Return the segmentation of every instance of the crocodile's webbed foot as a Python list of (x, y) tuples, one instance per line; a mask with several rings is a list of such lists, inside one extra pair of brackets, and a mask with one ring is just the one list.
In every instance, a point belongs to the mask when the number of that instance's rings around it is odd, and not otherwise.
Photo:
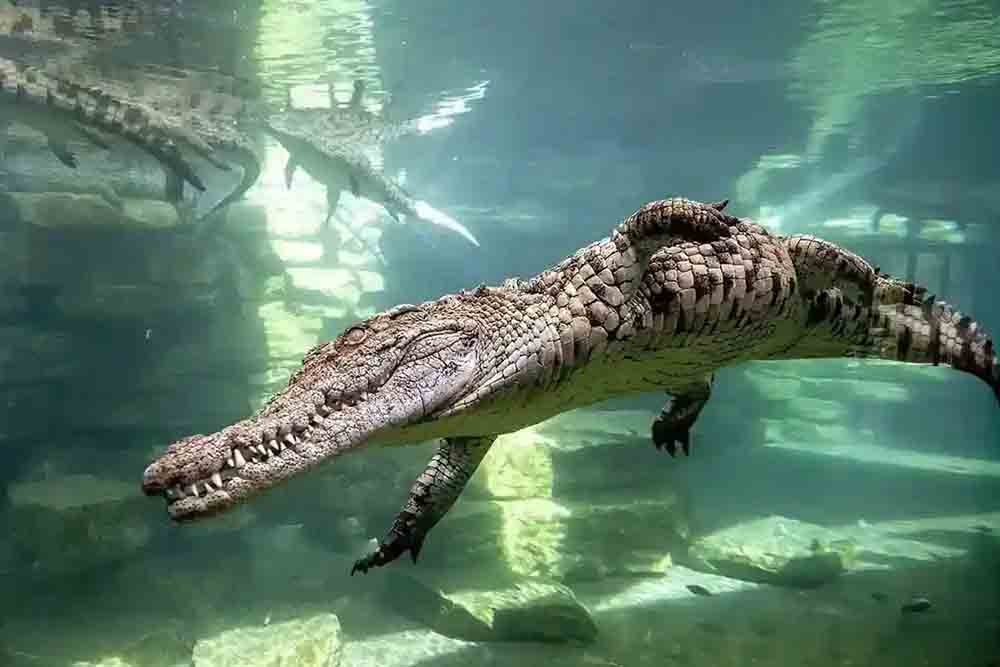
[(373, 553), (356, 561), (351, 571), (352, 575), (357, 572), (365, 573), (373, 567), (380, 567), (392, 562), (406, 552), (410, 552), (412, 560), (416, 562), (426, 535), (447, 512), (458, 498), (465, 486), (497, 436), (446, 438), (425, 469), (414, 483), (404, 507), (396, 517), (390, 530)]
[(675, 456), (679, 444), (685, 455), (689, 455), (690, 445), (690, 431), (711, 395), (711, 385), (714, 379), (714, 375), (709, 375), (704, 380), (671, 395), (660, 414), (654, 421), (651, 428), (653, 442), (657, 449), (665, 449), (671, 456)]

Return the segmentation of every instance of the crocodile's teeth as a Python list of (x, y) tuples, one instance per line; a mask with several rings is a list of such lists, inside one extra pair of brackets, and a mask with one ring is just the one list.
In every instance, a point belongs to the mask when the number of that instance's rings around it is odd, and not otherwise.
[(212, 475), (211, 480), (217, 487), (221, 489), (223, 485), (223, 481), (220, 473), (217, 472)]
[(263, 444), (260, 444), (256, 445), (255, 449), (257, 453), (263, 456), (267, 456), (268, 452), (266, 448), (265, 448)]
[(368, 399), (369, 395), (367, 392), (362, 392), (358, 397), (360, 401), (365, 401)]
[(235, 465), (234, 459), (231, 457), (226, 459), (226, 467), (229, 468), (233, 468)]
[(188, 488), (188, 492), (193, 495), (200, 498), (200, 494), (196, 484), (191, 484)]
[(287, 434), (283, 439), (283, 442), (290, 446), (295, 445), (297, 442), (296, 438), (291, 434)]
[(237, 468), (241, 468), (246, 465), (246, 461), (243, 455), (239, 449), (234, 449), (233, 454), (233, 458)]
[(272, 452), (276, 453), (280, 451), (281, 447), (278, 441), (272, 440), (268, 442), (268, 446)]
[(283, 452), (286, 448), (286, 447), (283, 441), (281, 441), (277, 442), (277, 444), (278, 449), (277, 450), (278, 453)]
[(325, 421), (323, 416), (317, 414), (312, 416), (311, 420), (310, 420), (313, 425), (317, 426), (321, 426)]

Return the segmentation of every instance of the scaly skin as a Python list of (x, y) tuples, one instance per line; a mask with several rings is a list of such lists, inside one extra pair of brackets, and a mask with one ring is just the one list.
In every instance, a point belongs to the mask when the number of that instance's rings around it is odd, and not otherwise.
[(204, 184), (182, 155), (168, 128), (161, 118), (129, 102), (108, 96), (95, 89), (78, 85), (31, 67), (22, 66), (12, 61), (0, 57), (0, 113), (36, 128), (49, 135), (55, 125), (78, 125), (122, 137), (147, 151), (181, 178), (200, 190), (205, 190)]
[[(129, 105), (144, 114), (156, 119), (162, 131), (180, 148), (186, 148), (217, 168), (227, 171), (231, 168), (224, 157), (234, 159), (242, 168), (241, 180), (236, 187), (205, 214), (204, 218), (240, 199), (256, 181), (261, 171), (261, 159), (244, 125), (256, 123), (257, 108), (245, 97), (245, 80), (217, 73), (167, 69), (157, 70), (146, 68), (134, 82), (135, 72), (127, 71), (110, 78), (100, 71), (79, 62), (66, 67), (50, 65), (55, 74), (100, 97), (117, 100), (127, 100)], [(168, 167), (165, 199), (176, 203), (183, 199), (182, 181)]]
[(217, 168), (230, 170), (228, 163), (218, 156), (221, 151), (242, 166), (241, 182), (203, 217), (207, 217), (242, 197), (260, 176), (261, 162), (256, 148), (239, 123), (254, 114), (239, 95), (220, 92), (219, 88), (228, 83), (238, 86), (239, 80), (210, 73), (171, 72), (168, 76), (159, 76), (153, 71), (143, 72), (138, 91), (133, 84), (105, 77), (89, 66), (75, 61), (67, 65), (51, 62), (43, 69), (0, 58), (0, 122), (14, 120), (31, 126), (47, 135), (52, 152), (68, 166), (76, 167), (75, 157), (66, 147), (67, 138), (84, 138), (107, 148), (103, 135), (119, 136), (138, 145), (154, 156), (163, 166), (167, 176), (164, 197), (174, 203), (182, 202), (184, 181), (203, 192), (205, 185), (183, 153), (183, 148), (193, 152)]
[(385, 565), (409, 550), (414, 561), (429, 530), (451, 507), (497, 435), (529, 426), (562, 412), (628, 393), (666, 389), (674, 398), (653, 426), (654, 442), (673, 451), (688, 444), (688, 432), (709, 395), (713, 371), (748, 360), (870, 356), (920, 363), (945, 363), (983, 379), (1000, 399), (1000, 371), (990, 338), (972, 321), (922, 295), (921, 291), (879, 273), (863, 259), (835, 245), (806, 236), (777, 237), (755, 223), (724, 214), (725, 202), (711, 205), (674, 198), (648, 203), (616, 227), (609, 235), (528, 281), (511, 279), (501, 287), (483, 287), (418, 305), (403, 305), (354, 325), (340, 336), (309, 351), (287, 387), (257, 413), (212, 435), (193, 435), (171, 445), (144, 473), (144, 492), (167, 497), (170, 517), (186, 521), (220, 512), (315, 465), (366, 445), (392, 445), (442, 437), (442, 446), (413, 487), (402, 511), (376, 550), (356, 563), (354, 572)]

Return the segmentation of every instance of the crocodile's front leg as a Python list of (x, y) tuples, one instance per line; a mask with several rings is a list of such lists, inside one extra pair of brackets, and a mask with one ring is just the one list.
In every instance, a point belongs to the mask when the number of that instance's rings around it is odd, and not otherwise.
[(657, 449), (665, 448), (671, 456), (675, 456), (678, 443), (685, 455), (689, 455), (690, 443), (690, 431), (711, 395), (711, 388), (715, 375), (709, 374), (704, 379), (676, 392), (672, 392), (661, 413), (652, 424), (652, 439)]
[(366, 573), (370, 568), (384, 566), (409, 550), (413, 561), (416, 562), (424, 540), (428, 532), (448, 511), (457, 499), (496, 438), (496, 435), (444, 439), (438, 450), (412, 487), (407, 501), (395, 519), (392, 528), (373, 553), (357, 561), (352, 568), (351, 575), (358, 571)]

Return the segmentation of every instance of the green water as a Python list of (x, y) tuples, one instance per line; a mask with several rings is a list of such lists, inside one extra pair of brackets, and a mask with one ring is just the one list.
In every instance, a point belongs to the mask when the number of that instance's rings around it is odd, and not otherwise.
[(131, 667), (262, 665), (386, 666), (994, 666), (1000, 664), (1000, 411), (984, 384), (950, 369), (845, 360), (748, 364), (718, 372), (711, 400), (694, 428), (691, 457), (672, 458), (652, 446), (648, 429), (666, 397), (628, 395), (500, 438), (454, 508), (430, 534), (416, 566), (408, 558), (353, 578), (350, 565), (384, 535), (435, 445), (365, 449), (301, 477), (224, 516), (189, 525), (171, 523), (160, 499), (141, 495), (142, 471), (168, 444), (192, 433), (211, 433), (246, 416), (284, 386), (306, 351), (374, 313), (478, 285), (533, 275), (600, 237), (643, 203), (668, 196), (730, 201), (729, 210), (782, 233), (812, 233), (858, 252), (891, 274), (917, 280), (992, 331), (999, 330), (1000, 168), (996, 109), (1000, 103), (1000, 9), (978, 0), (763, 2), (492, 2), (364, 0), (81, 3), (0, 1), (0, 58), (74, 77), (86, 74), (146, 101), (184, 129), (229, 122), (232, 109), (344, 107), (361, 80), (365, 113), (407, 126), (406, 136), (364, 144), (367, 161), (420, 202), (423, 216), (398, 222), (374, 200), (343, 192), (327, 224), (327, 190), (303, 164), (287, 184), (288, 150), (258, 127), (244, 130), (261, 160), (261, 173), (242, 199), (208, 220), (194, 222), (240, 183), (241, 167), (224, 170), (190, 154), (207, 190), (184, 187), (182, 202), (164, 202), (163, 173), (148, 153), (119, 141), (106, 150), (74, 135), (75, 170), (57, 161), (32, 122), (1, 97), (0, 268), (0, 667), (92, 665)]

